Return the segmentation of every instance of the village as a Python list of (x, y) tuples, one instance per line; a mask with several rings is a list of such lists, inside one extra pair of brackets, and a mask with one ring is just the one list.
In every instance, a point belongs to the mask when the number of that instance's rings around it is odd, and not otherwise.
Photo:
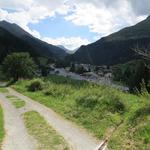
[(78, 80), (83, 80), (92, 82), (97, 84), (110, 86), (121, 90), (125, 92), (128, 92), (129, 90), (129, 88), (123, 85), (118, 84), (113, 81), (112, 69), (113, 68), (105, 65), (101, 66), (95, 66), (88, 64), (72, 64), (71, 67), (57, 68), (56, 68), (54, 64), (50, 66), (49, 70), (49, 74), (59, 75), (62, 76), (67, 77)]

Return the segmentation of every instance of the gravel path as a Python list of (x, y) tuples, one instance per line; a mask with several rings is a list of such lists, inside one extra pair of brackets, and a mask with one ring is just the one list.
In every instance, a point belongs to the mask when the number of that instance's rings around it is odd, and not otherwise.
[(4, 117), (5, 127), (6, 135), (2, 146), (2, 150), (34, 150), (34, 143), (27, 133), (25, 126), (20, 113), (18, 111), (3, 94), (0, 94), (0, 102), (3, 108), (4, 113)]
[[(14, 95), (25, 101), (26, 101), (26, 105), (27, 109), (35, 110), (36, 111), (40, 113), (48, 122), (59, 134), (63, 136), (68, 143), (69, 143), (73, 150), (95, 150), (98, 145), (98, 141), (84, 130), (85, 129), (81, 129), (77, 126), (63, 118), (59, 115), (49, 108), (45, 107), (46, 106), (39, 104), (41, 103), (36, 102), (29, 98), (21, 94), (10, 88), (8, 88), (10, 94)], [(21, 148), (20, 150), (22, 150)]]

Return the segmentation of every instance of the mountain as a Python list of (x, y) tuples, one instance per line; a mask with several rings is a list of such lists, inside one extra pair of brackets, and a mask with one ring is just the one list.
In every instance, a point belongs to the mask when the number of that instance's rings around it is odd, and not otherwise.
[(62, 49), (67, 53), (71, 53), (69, 52), (71, 51), (62, 45), (55, 45), (58, 47)]
[(81, 46), (77, 52), (68, 58), (72, 61), (89, 64), (100, 65), (113, 65), (121, 63), (124, 63), (134, 59), (138, 57), (132, 49), (136, 48), (137, 46), (141, 48), (142, 47), (146, 48), (150, 46), (150, 17), (148, 17), (148, 18), (141, 22), (133, 26), (125, 28), (119, 31), (108, 36), (102, 38), (94, 43), (90, 44), (86, 46)]
[(58, 45), (56, 46), (66, 51), (69, 51), (69, 49), (68, 49), (62, 45)]
[(33, 56), (44, 57), (56, 59), (63, 59), (67, 54), (64, 50), (56, 46), (49, 44), (34, 37), (30, 34), (17, 25), (16, 24), (12, 24), (8, 22), (4, 21), (0, 21), (0, 61), (4, 60), (3, 59), (8, 53), (13, 52), (28, 52)]
[(58, 45), (56, 46), (64, 50), (65, 50), (66, 53), (70, 54), (74, 54), (77, 50), (78, 48), (74, 50), (70, 50), (65, 47), (62, 45)]

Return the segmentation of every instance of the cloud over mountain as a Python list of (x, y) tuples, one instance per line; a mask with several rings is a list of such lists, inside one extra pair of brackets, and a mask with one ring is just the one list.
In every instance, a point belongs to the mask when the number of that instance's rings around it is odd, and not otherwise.
[[(89, 28), (89, 32), (93, 32), (100, 36), (109, 34), (126, 26), (132, 25), (140, 21), (146, 17), (150, 12), (150, 1), (148, 0), (110, 0), (53, 0), (43, 0), (45, 1), (37, 0), (26, 0), (22, 1), (18, 0), (10, 0), (8, 1), (4, 0), (0, 0), (0, 20), (6, 20), (13, 23), (16, 23), (22, 27), (33, 35), (41, 39), (46, 39), (46, 37), (41, 37), (41, 33), (33, 29), (29, 29), (29, 24), (38, 24), (41, 20), (53, 18), (57, 17), (57, 15), (61, 15), (65, 20), (72, 23), (77, 26), (85, 26)], [(84, 39), (80, 41), (89, 41)], [(60, 39), (64, 37), (62, 37), (56, 37)], [(83, 42), (79, 43), (83, 45)], [(70, 37), (70, 39), (74, 37)], [(78, 37), (75, 38), (78, 39)], [(53, 37), (48, 37), (51, 38)]]

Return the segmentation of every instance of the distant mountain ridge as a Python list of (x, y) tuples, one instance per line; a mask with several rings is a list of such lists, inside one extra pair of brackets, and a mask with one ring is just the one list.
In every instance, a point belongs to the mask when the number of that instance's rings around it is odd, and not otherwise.
[(67, 52), (69, 54), (73, 54), (79, 49), (77, 48), (73, 50), (70, 50), (65, 47), (66, 46), (61, 45), (57, 45), (57, 47), (61, 47), (60, 48), (65, 50), (65, 52)]
[(106, 37), (104, 37), (97, 41), (93, 43), (86, 46), (81, 46), (78, 51), (74, 54), (69, 56), (69, 59), (72, 61), (82, 63), (98, 65), (113, 65), (121, 63), (124, 63), (137, 58), (137, 56), (133, 50), (131, 50), (137, 46), (140, 47), (144, 47), (146, 48), (150, 46), (150, 17), (146, 17), (148, 18), (133, 26), (125, 28)]
[(66, 46), (60, 45), (55, 45), (58, 47), (64, 50), (65, 52), (69, 53), (71, 51), (65, 47)]
[(28, 52), (33, 56), (45, 57), (49, 58), (58, 59), (63, 59), (67, 54), (64, 50), (56, 46), (49, 44), (34, 37), (30, 34), (17, 25), (16, 24), (12, 24), (8, 22), (4, 21), (0, 21), (0, 62), (8, 53), (13, 52)]

